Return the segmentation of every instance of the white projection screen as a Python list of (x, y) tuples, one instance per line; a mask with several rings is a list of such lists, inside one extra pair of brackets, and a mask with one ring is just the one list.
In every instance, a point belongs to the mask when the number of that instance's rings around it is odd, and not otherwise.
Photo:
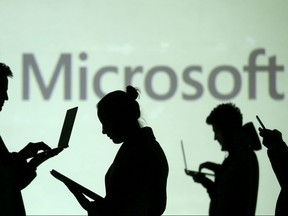
[[(64, 185), (49, 173), (53, 168), (102, 196), (105, 196), (104, 176), (120, 146), (115, 145), (104, 135), (96, 113), (96, 104), (104, 94), (117, 89), (124, 90), (126, 85), (130, 84), (140, 89), (141, 93), (139, 101), (142, 113), (142, 123), (153, 128), (155, 135), (165, 151), (170, 167), (167, 192), (168, 200), (164, 215), (207, 215), (210, 201), (205, 189), (184, 173), (184, 164), (181, 151), (180, 140), (184, 142), (189, 169), (197, 170), (200, 163), (207, 161), (221, 163), (226, 155), (215, 140), (211, 127), (204, 122), (211, 110), (220, 103), (233, 102), (242, 110), (244, 123), (253, 122), (256, 128), (260, 127), (254, 116), (259, 115), (266, 127), (281, 130), (284, 140), (288, 142), (287, 120), (288, 74), (288, 24), (287, 1), (279, 0), (232, 1), (228, 0), (211, 1), (205, 0), (165, 0), (153, 1), (125, 0), (121, 1), (101, 0), (65, 0), (53, 1), (25, 0), (0, 0), (0, 61), (9, 65), (15, 76), (9, 80), (9, 98), (0, 114), (0, 129), (2, 138), (11, 152), (20, 150), (29, 142), (43, 141), (52, 147), (56, 147), (66, 110), (75, 106), (79, 107), (70, 141), (70, 146), (57, 156), (47, 161), (37, 169), (37, 178), (26, 188), (22, 192), (27, 215), (83, 215), (87, 214)], [(280, 187), (272, 170), (265, 147), (257, 153), (260, 169), (260, 177), (257, 207), (257, 215), (273, 214)]]

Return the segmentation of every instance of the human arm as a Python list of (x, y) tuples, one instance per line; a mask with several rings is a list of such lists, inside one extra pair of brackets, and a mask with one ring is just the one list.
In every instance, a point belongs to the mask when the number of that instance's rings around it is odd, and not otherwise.
[[(39, 165), (49, 158), (54, 156), (59, 153), (61, 149), (54, 151), (55, 150), (50, 150), (51, 148), (43, 142), (39, 142), (35, 143), (28, 143), (23, 149), (18, 152), (10, 153), (11, 168), (13, 171), (16, 184), (17, 182), (17, 186), (20, 190), (24, 188), (31, 183), (31, 182), (36, 176), (36, 170)], [(28, 158), (29, 159), (31, 160), (27, 162)]]
[(263, 136), (263, 142), (262, 140), (263, 145), (269, 149), (272, 148), (272, 149), (276, 149), (282, 146), (283, 147), (284, 142), (282, 138), (282, 133), (279, 131), (275, 129), (274, 130), (259, 128), (259, 133), (262, 138)]
[(215, 176), (215, 174), (205, 172), (201, 172), (203, 171), (201, 170), (205, 168), (212, 171), (215, 173), (217, 173), (221, 166), (222, 165), (211, 162), (206, 162), (199, 165), (198, 171), (194, 171), (186, 169), (184, 169), (185, 173), (190, 176), (194, 178), (195, 178), (196, 182), (201, 183), (198, 181), (200, 181), (204, 178), (202, 177), (211, 176)]
[(105, 203), (104, 198), (101, 197), (97, 195), (96, 197), (94, 196), (93, 195), (94, 199), (91, 200), (86, 197), (85, 191), (81, 190), (81, 188), (77, 187), (78, 186), (74, 184), (69, 182), (66, 182), (65, 184), (70, 191), (74, 196), (83, 209), (87, 210), (88, 216), (103, 215), (106, 209), (105, 208)]
[(49, 146), (43, 142), (39, 142), (35, 143), (29, 142), (24, 148), (18, 152), (19, 157), (23, 158), (24, 159), (28, 159), (33, 157), (36, 156), (39, 151), (47, 151), (52, 149)]
[[(210, 178), (206, 177), (207, 173), (202, 173), (201, 170), (205, 168), (210, 170), (216, 173), (220, 167), (220, 165), (212, 162), (207, 162), (200, 164), (198, 172), (185, 169), (185, 173), (193, 178), (193, 179), (196, 183), (200, 183), (203, 187), (205, 187), (210, 197), (213, 196), (214, 192), (214, 183)], [(212, 175), (214, 174), (210, 174), (208, 175)]]
[(70, 182), (65, 182), (65, 184), (70, 191), (74, 196), (82, 207), (84, 209), (89, 212), (90, 211), (93, 209), (93, 205), (95, 201), (101, 202), (100, 200), (104, 199), (100, 197), (93, 201), (91, 201), (83, 194), (85, 194), (81, 188), (74, 184)]
[(62, 148), (52, 149), (46, 144), (43, 142), (38, 142), (34, 143), (30, 142), (18, 153), (18, 156), (23, 159), (26, 160), (31, 158), (31, 159), (28, 163), (31, 167), (31, 168), (36, 170), (37, 167), (42, 163), (48, 159), (58, 154), (63, 150)]
[(214, 195), (215, 191), (215, 183), (203, 173), (202, 172), (201, 173), (202, 169), (206, 169), (210, 170), (215, 173), (213, 174), (216, 176), (221, 166), (222, 165), (211, 162), (205, 162), (201, 164), (200, 164), (198, 169), (199, 171), (200, 172), (195, 172), (191, 175), (194, 181), (201, 184), (207, 191), (211, 199)]
[(288, 164), (288, 148), (286, 144), (283, 140), (281, 132), (275, 129), (273, 130), (259, 128), (259, 133), (263, 138), (263, 142), (262, 140), (263, 145), (267, 147), (267, 153), (272, 166), (274, 172), (276, 176), (281, 187), (287, 186), (288, 178), (288, 174), (287, 170)]
[(217, 173), (219, 170), (221, 166), (222, 165), (212, 162), (205, 162), (199, 165), (199, 169), (198, 169), (200, 173), (202, 170), (202, 169), (206, 169), (210, 170), (215, 173)]
[(29, 165), (36, 170), (37, 167), (45, 161), (50, 158), (55, 156), (61, 152), (62, 150), (63, 152), (63, 148), (57, 148), (55, 149), (54, 149), (42, 152), (37, 154), (29, 161)]
[[(88, 189), (69, 178), (64, 175), (60, 173), (55, 170), (52, 170), (50, 173), (57, 179), (63, 182), (72, 193), (75, 197), (79, 203), (86, 211), (90, 212), (92, 208), (92, 203), (96, 203), (96, 202), (100, 203), (103, 202), (103, 198), (97, 194)], [(89, 202), (91, 201), (86, 197), (88, 197), (93, 200), (93, 202)]]
[(214, 184), (214, 182), (213, 181), (205, 176), (206, 175), (200, 172), (194, 172), (189, 170), (185, 170), (186, 174), (192, 176), (193, 180), (198, 183), (202, 184), (202, 186), (206, 188), (209, 194), (210, 194), (210, 190), (211, 192)]

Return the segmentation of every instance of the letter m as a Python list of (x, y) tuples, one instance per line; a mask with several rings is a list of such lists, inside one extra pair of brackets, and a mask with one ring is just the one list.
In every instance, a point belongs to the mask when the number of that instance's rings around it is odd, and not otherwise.
[(55, 87), (56, 82), (60, 74), (62, 68), (64, 73), (64, 96), (65, 100), (67, 100), (71, 99), (71, 54), (61, 54), (61, 55), (50, 80), (49, 84), (47, 85), (46, 86), (42, 75), (38, 65), (33, 54), (23, 54), (23, 99), (27, 101), (30, 97), (30, 75), (34, 73), (36, 81), (37, 82), (44, 99), (46, 100), (50, 99), (52, 92)]

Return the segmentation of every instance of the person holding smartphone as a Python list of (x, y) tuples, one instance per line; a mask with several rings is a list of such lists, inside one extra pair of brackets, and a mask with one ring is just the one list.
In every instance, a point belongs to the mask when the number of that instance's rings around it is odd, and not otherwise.
[(269, 158), (271, 165), (279, 183), (281, 188), (277, 201), (275, 211), (275, 216), (288, 216), (288, 148), (282, 137), (282, 133), (276, 129), (272, 130), (264, 128), (263, 126), (259, 128), (259, 135), (264, 138), (262, 142), (265, 147), (267, 147), (267, 154)]

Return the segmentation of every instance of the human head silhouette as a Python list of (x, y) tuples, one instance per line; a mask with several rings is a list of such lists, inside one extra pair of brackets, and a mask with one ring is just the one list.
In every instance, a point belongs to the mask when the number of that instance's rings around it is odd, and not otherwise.
[(8, 77), (13, 77), (13, 75), (10, 69), (6, 64), (2, 63), (0, 63), (0, 111), (2, 111), (2, 107), (3, 107), (5, 101), (9, 99), (8, 96), (8, 92), (7, 94), (8, 88)]
[(116, 144), (118, 144), (128, 140), (140, 127), (138, 120), (140, 117), (140, 110), (138, 102), (136, 100), (139, 95), (137, 89), (131, 86), (126, 86), (126, 92), (118, 90), (107, 94), (100, 100), (97, 106), (98, 110), (97, 114), (99, 119), (102, 124), (102, 133), (107, 135)]
[(219, 105), (213, 109), (209, 115), (206, 120), (206, 123), (213, 126), (212, 127), (214, 132), (214, 139), (218, 141), (220, 144), (222, 148), (222, 150), (230, 150), (231, 146), (231, 142), (233, 138), (233, 136), (239, 132), (241, 130), (243, 121), (241, 112), (239, 108), (234, 105), (236, 104), (230, 103), (225, 103)]

